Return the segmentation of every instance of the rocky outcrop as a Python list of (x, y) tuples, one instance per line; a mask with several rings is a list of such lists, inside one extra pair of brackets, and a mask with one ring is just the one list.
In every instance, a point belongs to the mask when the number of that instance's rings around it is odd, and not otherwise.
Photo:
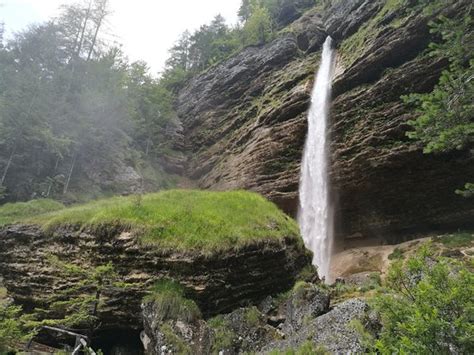
[[(339, 55), (334, 86), (331, 140), (332, 164), (331, 173), (339, 239), (353, 236), (370, 237), (391, 241), (400, 233), (412, 230), (459, 227), (472, 224), (474, 212), (473, 203), (454, 194), (454, 190), (474, 179), (473, 156), (471, 150), (438, 155), (424, 155), (420, 146), (406, 137), (407, 122), (416, 115), (399, 97), (404, 94), (430, 91), (436, 83), (440, 73), (447, 65), (447, 61), (424, 56), (424, 52), (431, 40), (428, 24), (430, 17), (417, 12), (405, 12), (392, 3), (384, 0), (340, 0), (327, 9), (317, 7), (309, 11), (274, 41), (262, 47), (249, 47), (233, 57), (197, 76), (180, 92), (177, 107), (183, 126), (184, 153), (187, 157), (186, 174), (204, 188), (221, 189), (247, 188), (264, 194), (293, 216), (297, 213), (299, 169), (306, 132), (306, 114), (309, 104), (313, 76), (318, 64), (321, 45), (328, 33), (337, 40)], [(463, 0), (444, 10), (446, 16), (464, 12), (470, 2)]]
[(281, 292), (290, 288), (301, 270), (311, 262), (311, 257), (298, 240), (293, 238), (251, 244), (245, 247), (208, 254), (190, 251), (185, 253), (144, 245), (139, 242), (139, 236), (131, 233), (121, 226), (103, 226), (94, 230), (78, 231), (71, 227), (59, 229), (53, 235), (42, 231), (38, 226), (8, 226), (0, 230), (0, 273), (10, 296), (27, 310), (37, 307), (47, 309), (52, 297), (61, 291), (70, 288), (79, 281), (50, 261), (52, 257), (83, 268), (90, 268), (112, 262), (123, 286), (110, 286), (104, 293), (105, 304), (99, 308), (99, 317), (103, 329), (141, 329), (140, 304), (150, 287), (160, 279), (167, 278), (175, 280), (185, 287), (187, 296), (196, 302), (205, 316), (226, 312), (246, 304), (258, 302), (269, 294)]
[(298, 283), (290, 293), (273, 298), (268, 296), (258, 307), (239, 308), (230, 313), (207, 320), (197, 319), (190, 321), (179, 319), (163, 322), (162, 315), (158, 314), (153, 304), (144, 304), (144, 316), (145, 330), (142, 336), (148, 354), (183, 353), (210, 354), (208, 353), (232, 354), (253, 353), (266, 354), (297, 349), (310, 342), (315, 349), (319, 348), (334, 354), (362, 353), (365, 349), (353, 323), (357, 320), (377, 335), (380, 324), (377, 314), (371, 311), (366, 302), (359, 299), (350, 299), (330, 309), (329, 304), (329, 290), (316, 284), (306, 283)]
[(362, 321), (368, 318), (377, 323), (378, 321), (375, 314), (371, 314), (367, 303), (358, 299), (351, 299), (338, 305), (333, 309), (327, 313), (316, 318), (306, 318), (306, 325), (298, 332), (292, 333), (284, 340), (270, 344), (265, 350), (269, 351), (272, 349), (296, 349), (307, 341), (311, 341), (332, 354), (356, 354), (363, 353), (365, 349), (361, 343), (360, 335), (351, 323), (356, 320)]

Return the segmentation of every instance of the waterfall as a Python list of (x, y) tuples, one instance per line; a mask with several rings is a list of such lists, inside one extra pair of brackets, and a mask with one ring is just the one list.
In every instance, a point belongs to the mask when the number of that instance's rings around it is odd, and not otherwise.
[(318, 273), (320, 277), (325, 277), (327, 283), (330, 279), (330, 262), (333, 246), (333, 213), (329, 194), (328, 175), (328, 158), (327, 125), (331, 95), (331, 84), (333, 73), (334, 51), (332, 47), (332, 38), (328, 37), (323, 46), (323, 50), (319, 69), (317, 73), (311, 99), (311, 105), (308, 117), (308, 130), (302, 163), (299, 192), (300, 200), (298, 219), (305, 245), (313, 252), (313, 264), (318, 267)]

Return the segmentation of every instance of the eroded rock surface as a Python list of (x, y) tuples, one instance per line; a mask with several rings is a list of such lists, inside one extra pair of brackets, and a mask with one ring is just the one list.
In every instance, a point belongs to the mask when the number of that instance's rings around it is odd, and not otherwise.
[[(310, 341), (315, 347), (334, 354), (362, 353), (365, 349), (353, 324), (357, 319), (376, 333), (379, 321), (375, 313), (371, 312), (366, 302), (359, 299), (351, 299), (329, 309), (329, 290), (317, 284), (299, 283), (288, 295), (275, 298), (269, 297), (258, 307), (239, 308), (230, 313), (205, 321), (201, 319), (189, 322), (178, 319), (164, 322), (160, 321), (161, 315), (156, 313), (156, 308), (151, 303), (144, 306), (145, 337), (148, 348), (147, 353), (151, 355), (165, 354), (169, 351), (176, 353), (179, 347), (190, 353), (208, 354), (208, 353), (229, 355), (247, 353), (267, 354), (276, 351), (283, 352), (296, 349)], [(168, 334), (172, 328), (174, 336)], [(279, 322), (274, 321), (278, 318)]]
[(99, 317), (103, 328), (127, 328), (141, 329), (140, 305), (149, 288), (160, 279), (167, 278), (175, 280), (185, 286), (188, 297), (196, 301), (205, 316), (229, 311), (243, 305), (259, 302), (269, 294), (281, 292), (290, 288), (301, 270), (311, 263), (311, 257), (299, 241), (290, 238), (280, 241), (270, 241), (252, 244), (239, 249), (210, 254), (202, 254), (197, 252), (181, 253), (140, 244), (138, 235), (131, 234), (125, 228), (105, 226), (93, 231), (77, 231), (72, 228), (64, 228), (56, 231), (54, 235), (44, 233), (38, 226), (8, 226), (0, 230), (0, 273), (10, 296), (27, 310), (37, 307), (48, 309), (51, 296), (74, 285), (78, 280), (66, 274), (50, 261), (51, 256), (86, 269), (112, 262), (121, 280), (125, 283), (124, 287), (109, 287), (105, 293), (105, 303), (100, 308)]
[[(428, 24), (431, 18), (418, 12), (406, 13), (384, 0), (340, 0), (333, 3), (332, 7), (312, 9), (291, 25), (290, 30), (263, 47), (249, 47), (233, 57), (195, 77), (180, 93), (177, 108), (182, 123), (183, 152), (186, 157), (185, 173), (204, 188), (219, 189), (247, 188), (262, 193), (280, 205), (286, 211), (295, 216), (297, 209), (300, 162), (306, 133), (306, 118), (314, 73), (318, 66), (320, 49), (328, 33), (339, 42), (331, 127), (331, 178), (336, 202), (337, 232), (340, 239), (350, 236), (371, 237), (393, 241), (401, 231), (457, 227), (474, 223), (473, 203), (454, 194), (454, 190), (474, 179), (473, 154), (469, 150), (437, 155), (423, 155), (422, 147), (406, 137), (407, 122), (415, 117), (413, 110), (402, 102), (400, 96), (408, 93), (430, 91), (437, 82), (441, 71), (448, 66), (446, 60), (427, 57), (424, 53), (432, 39)], [(462, 0), (442, 11), (447, 16), (465, 12), (470, 1)]]

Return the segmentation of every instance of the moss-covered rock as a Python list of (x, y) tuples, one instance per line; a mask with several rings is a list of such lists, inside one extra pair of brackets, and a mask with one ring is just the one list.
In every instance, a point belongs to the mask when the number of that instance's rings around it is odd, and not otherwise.
[[(10, 296), (29, 309), (39, 307), (47, 309), (57, 291), (72, 288), (80, 279), (64, 273), (53, 260), (62, 260), (76, 268), (92, 268), (111, 263), (118, 275), (118, 281), (122, 286), (113, 285), (104, 289), (102, 297), (104, 301), (98, 315), (103, 328), (140, 328), (140, 301), (161, 279), (173, 280), (184, 287), (185, 295), (196, 303), (205, 316), (233, 310), (239, 306), (258, 302), (269, 294), (278, 293), (290, 288), (302, 270), (311, 263), (311, 254), (304, 248), (296, 223), (271, 203), (256, 194), (242, 191), (230, 192), (169, 191), (140, 197), (115, 198), (69, 208), (37, 216), (28, 216), (23, 219), (37, 225), (11, 225), (0, 228), (0, 272)], [(167, 298), (155, 303), (174, 308)], [(178, 313), (188, 313), (189, 309), (178, 308)]]

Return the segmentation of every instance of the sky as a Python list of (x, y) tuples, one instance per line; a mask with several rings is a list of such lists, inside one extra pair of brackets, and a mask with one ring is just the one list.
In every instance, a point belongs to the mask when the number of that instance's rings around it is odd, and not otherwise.
[[(107, 38), (122, 44), (124, 51), (131, 60), (145, 60), (149, 65), (153, 73), (159, 72), (163, 67), (168, 55), (168, 50), (183, 31), (187, 29), (193, 31), (201, 25), (210, 22), (218, 13), (225, 17), (229, 24), (235, 24), (237, 20), (237, 13), (241, 0), (110, 0), (111, 13), (106, 30)], [(20, 31), (30, 24), (44, 21), (57, 15), (59, 5), (77, 2), (74, 0), (0, 0), (0, 22), (4, 22), (7, 33)]]

